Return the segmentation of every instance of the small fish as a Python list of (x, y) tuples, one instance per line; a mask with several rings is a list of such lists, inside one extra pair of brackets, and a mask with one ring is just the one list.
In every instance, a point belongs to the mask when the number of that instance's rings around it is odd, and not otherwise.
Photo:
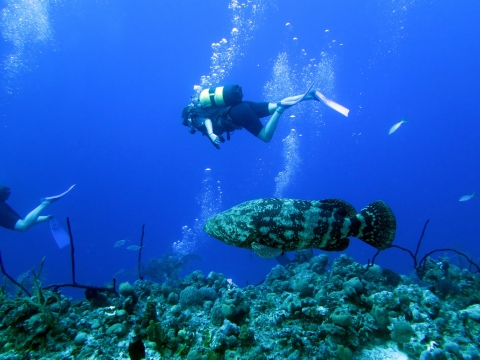
[(259, 257), (270, 258), (281, 256), (284, 252), (314, 248), (330, 251), (344, 251), (348, 246), (350, 241), (347, 237), (355, 237), (380, 250), (388, 248), (394, 240), (396, 228), (395, 216), (389, 207), (382, 201), (375, 201), (357, 213), (353, 206), (340, 199), (327, 199), (320, 201), (307, 201), (291, 199), (273, 198), (265, 198), (245, 202), (207, 219), (204, 229), (209, 235), (227, 244), (253, 250)]
[(137, 245), (133, 245), (126, 248), (128, 250), (136, 251), (144, 248), (142, 247)]
[(120, 240), (116, 242), (115, 241), (114, 248), (116, 248), (122, 246), (128, 241), (130, 240), (127, 238), (124, 239)]
[(402, 120), (391, 127), (389, 131), (389, 135), (390, 135), (396, 131), (402, 124), (408, 122), (408, 120), (406, 120), (406, 115)]
[(469, 195), (465, 195), (460, 198), (459, 201), (467, 201), (473, 198), (477, 198), (476, 193), (475, 191), (473, 194)]

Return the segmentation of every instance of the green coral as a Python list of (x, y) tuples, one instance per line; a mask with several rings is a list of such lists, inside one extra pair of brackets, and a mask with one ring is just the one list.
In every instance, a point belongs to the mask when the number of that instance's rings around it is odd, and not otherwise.
[(344, 347), (344, 346), (340, 344), (338, 345), (337, 346), (337, 355), (338, 359), (343, 360), (351, 360), (352, 358), (352, 352), (348, 347)]
[(238, 337), (242, 344), (246, 346), (250, 346), (253, 345), (255, 340), (254, 331), (251, 329), (245, 324), (241, 326), (240, 333)]
[(156, 310), (156, 303), (153, 301), (148, 301), (146, 305), (144, 314), (141, 323), (142, 327), (147, 328), (150, 323), (150, 321), (158, 322)]
[(210, 349), (207, 349), (206, 354), (208, 360), (220, 360), (222, 358), (221, 354), (218, 353)]
[(147, 328), (147, 336), (148, 340), (155, 343), (157, 351), (161, 352), (165, 349), (168, 339), (159, 322), (155, 322), (151, 319)]
[(176, 354), (176, 356), (182, 356), (182, 354), (188, 350), (188, 348), (187, 344), (179, 344)]
[(203, 345), (205, 348), (209, 348), (210, 342), (212, 338), (211, 331), (208, 329), (206, 329), (206, 334), (203, 338)]

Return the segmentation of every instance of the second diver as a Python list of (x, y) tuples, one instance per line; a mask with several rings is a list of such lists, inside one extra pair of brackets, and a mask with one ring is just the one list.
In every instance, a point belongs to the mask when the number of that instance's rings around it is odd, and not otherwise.
[[(343, 115), (348, 116), (348, 109), (327, 98), (315, 88), (312, 84), (305, 94), (288, 97), (276, 103), (242, 101), (243, 95), (241, 87), (237, 85), (216, 87), (203, 90), (198, 99), (193, 99), (191, 103), (184, 108), (182, 113), (183, 125), (188, 126), (192, 134), (198, 130), (209, 139), (216, 148), (220, 150), (220, 143), (226, 142), (223, 133), (226, 133), (227, 139), (230, 140), (230, 134), (235, 130), (245, 129), (264, 142), (269, 142), (272, 138), (277, 127), (278, 121), (285, 110), (302, 101), (311, 100), (320, 101)], [(271, 116), (265, 127), (259, 118)]]

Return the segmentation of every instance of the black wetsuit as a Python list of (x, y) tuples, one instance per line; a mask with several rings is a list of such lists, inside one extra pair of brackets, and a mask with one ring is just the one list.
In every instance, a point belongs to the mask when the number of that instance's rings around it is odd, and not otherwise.
[(232, 106), (228, 113), (229, 117), (231, 118), (232, 122), (235, 126), (242, 127), (244, 128), (255, 136), (258, 136), (260, 132), (264, 127), (260, 120), (260, 118), (266, 117), (271, 115), (268, 108), (269, 102), (260, 102), (242, 101), (241, 103)]
[[(199, 130), (204, 135), (208, 135), (204, 120), (208, 119), (212, 120), (212, 127), (213, 133), (218, 135), (222, 144), (225, 140), (221, 134), (226, 133), (229, 141), (231, 132), (244, 128), (252, 134), (257, 137), (264, 127), (260, 119), (271, 115), (268, 108), (269, 102), (258, 102), (244, 101), (235, 105), (219, 107), (208, 107), (204, 108), (200, 106), (197, 107), (192, 104), (184, 108), (182, 115), (183, 120), (182, 124), (186, 126), (190, 126), (190, 131), (193, 135), (192, 128)], [(220, 148), (217, 144), (214, 144), (215, 147)]]
[(9, 205), (4, 202), (0, 201), (0, 226), (9, 229), (14, 230), (16, 224), (18, 220), (22, 219), (21, 216), (16, 213)]

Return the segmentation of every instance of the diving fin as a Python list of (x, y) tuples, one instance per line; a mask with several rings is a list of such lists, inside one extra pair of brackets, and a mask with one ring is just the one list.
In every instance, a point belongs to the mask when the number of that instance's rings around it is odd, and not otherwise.
[(44, 198), (41, 199), (42, 202), (47, 201), (51, 203), (52, 203), (60, 199), (64, 196), (71, 190), (72, 190), (75, 185), (74, 183), (67, 191), (66, 191), (58, 195)]
[(322, 102), (329, 107), (343, 115), (347, 117), (348, 117), (349, 109), (348, 109), (337, 103), (327, 98), (321, 93), (317, 90), (315, 92), (315, 98)]
[(65, 230), (63, 229), (55, 218), (51, 218), (53, 219), (49, 220), (50, 225), (52, 234), (59, 248), (61, 249), (70, 244), (70, 240), (69, 236)]

